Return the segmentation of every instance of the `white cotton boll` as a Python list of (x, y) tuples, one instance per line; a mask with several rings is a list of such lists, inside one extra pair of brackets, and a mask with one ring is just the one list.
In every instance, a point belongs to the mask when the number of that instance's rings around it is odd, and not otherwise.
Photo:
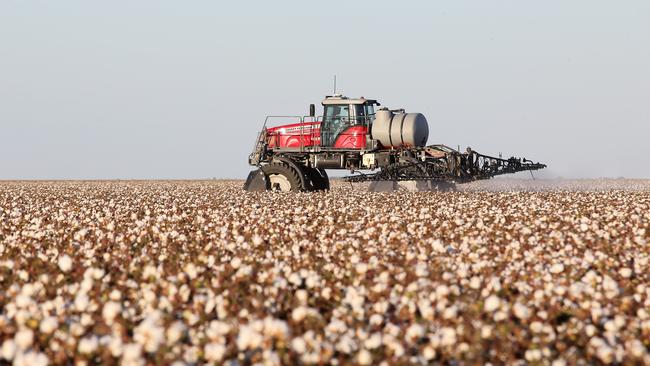
[(79, 293), (75, 298), (74, 303), (75, 309), (80, 312), (81, 312), (85, 311), (89, 304), (89, 300), (88, 296), (84, 293)]
[(123, 349), (123, 343), (120, 337), (121, 336), (112, 336), (109, 341), (108, 345), (108, 349), (111, 354), (113, 357), (117, 357), (121, 356)]
[(551, 366), (566, 366), (566, 361), (562, 359), (555, 359), (551, 364)]
[(382, 324), (383, 320), (383, 316), (379, 314), (373, 314), (370, 318), (370, 324), (376, 326)]
[(372, 362), (372, 357), (369, 351), (364, 349), (362, 349), (357, 355), (357, 361), (359, 365), (370, 365)]
[(348, 334), (344, 334), (335, 345), (335, 349), (345, 354), (350, 354), (356, 349), (356, 345), (354, 341)]
[(470, 288), (474, 289), (475, 290), (479, 289), (481, 285), (481, 281), (479, 277), (475, 276), (474, 276), (470, 279), (469, 284)]
[(93, 323), (94, 325), (94, 320), (92, 316), (90, 314), (86, 313), (84, 313), (83, 315), (82, 313), (80, 320), (80, 324), (85, 327), (90, 327)]
[(93, 268), (92, 275), (93, 279), (98, 280), (102, 279), (105, 274), (105, 272), (103, 269), (97, 268)]
[(484, 305), (484, 311), (488, 312), (492, 312), (498, 309), (500, 305), (501, 302), (498, 296), (494, 295), (491, 295), (485, 300)]
[(619, 274), (624, 278), (629, 278), (631, 277), (633, 272), (632, 269), (626, 267), (619, 270)]
[(264, 242), (262, 238), (258, 235), (254, 235), (252, 238), (252, 243), (257, 246), (261, 245)]
[(530, 316), (530, 311), (527, 306), (524, 305), (518, 302), (514, 304), (513, 309), (513, 314), (518, 318), (524, 320), (529, 318)]
[(407, 329), (405, 334), (406, 338), (409, 342), (415, 342), (419, 340), (423, 335), (424, 337), (424, 329), (421, 325), (417, 324), (411, 324)]
[(68, 272), (71, 270), (72, 266), (72, 260), (68, 255), (64, 255), (59, 257), (58, 261), (58, 265), (59, 269), (63, 272)]
[(603, 289), (605, 292), (605, 296), (610, 299), (611, 299), (617, 296), (619, 291), (619, 287), (617, 282), (609, 276), (605, 275), (603, 279), (602, 284)]
[(185, 274), (187, 274), (190, 279), (193, 280), (198, 276), (198, 272), (196, 266), (192, 263), (187, 263), (184, 269)]
[(302, 281), (302, 279), (298, 273), (294, 272), (290, 274), (288, 278), (288, 281), (295, 286), (297, 286), (301, 285)]
[(273, 318), (269, 316), (263, 320), (264, 336), (267, 338), (282, 339), (286, 339), (289, 334), (289, 329), (287, 323), (283, 320)]
[(423, 349), (423, 357), (428, 361), (429, 361), (433, 360), (436, 356), (436, 351), (432, 346), (428, 345)]
[(308, 293), (306, 290), (302, 289), (298, 290), (295, 292), (296, 297), (301, 304), (306, 304), (308, 300)]
[(308, 313), (307, 308), (303, 306), (299, 306), (292, 311), (292, 315), (291, 316), (293, 321), (296, 322), (301, 322), (306, 317)]
[(226, 348), (224, 345), (215, 343), (209, 343), (205, 345), (204, 350), (205, 360), (212, 362), (220, 362), (225, 354)]
[(140, 364), (142, 361), (141, 357), (142, 355), (142, 348), (140, 344), (134, 343), (130, 343), (123, 346), (122, 355), (122, 363), (133, 364)]
[(554, 263), (550, 268), (550, 272), (554, 274), (558, 274), (563, 272), (564, 270), (564, 265), (560, 263)]
[(533, 321), (530, 325), (530, 328), (533, 333), (538, 333), (542, 332), (543, 328), (543, 324), (541, 322), (537, 321)]
[(240, 258), (236, 257), (231, 260), (230, 264), (233, 269), (238, 269), (240, 266), (242, 262)]
[(110, 292), (109, 297), (110, 300), (117, 301), (121, 300), (121, 292), (118, 290), (115, 289)]
[(240, 267), (235, 274), (235, 278), (242, 278), (247, 277), (251, 275), (253, 271), (253, 269), (251, 265), (244, 265)]
[(143, 293), (143, 298), (146, 302), (148, 304), (153, 304), (157, 297), (156, 293), (154, 291), (150, 290), (145, 290)]
[(211, 322), (209, 326), (209, 330), (219, 336), (224, 336), (228, 334), (231, 330), (232, 328), (228, 323), (221, 321), (215, 320)]
[(259, 347), (263, 343), (263, 338), (261, 334), (250, 325), (245, 325), (240, 328), (239, 333), (237, 337), (236, 343), (239, 350), (254, 349)]
[(495, 312), (493, 317), (494, 321), (498, 322), (506, 320), (508, 317), (508, 313), (504, 311), (498, 311), (496, 312)]
[(372, 350), (377, 348), (381, 346), (382, 342), (382, 336), (380, 333), (376, 332), (377, 333), (374, 333), (364, 341), (364, 346), (368, 349)]
[(608, 346), (604, 343), (602, 343), (596, 350), (596, 356), (604, 363), (608, 364), (613, 362), (614, 358), (614, 349)]
[(58, 326), (58, 322), (57, 318), (52, 316), (48, 316), (40, 321), (39, 328), (40, 332), (44, 334), (50, 334), (56, 330)]
[(332, 290), (330, 287), (326, 287), (321, 290), (321, 295), (324, 299), (328, 300), (331, 298)]
[(530, 362), (533, 362), (541, 360), (542, 356), (542, 352), (538, 349), (530, 349), (525, 352), (525, 359)]
[(185, 326), (182, 321), (176, 321), (171, 324), (168, 328), (166, 332), (167, 344), (173, 345), (182, 338), (185, 333), (187, 328)]
[(145, 266), (142, 273), (142, 277), (145, 279), (153, 278), (157, 278), (158, 277), (157, 268), (152, 265), (149, 265)]
[(27, 349), (33, 344), (34, 336), (33, 331), (29, 329), (22, 329), (16, 333), (14, 337), (14, 341), (19, 350), (23, 350), (23, 351)]
[(443, 327), (440, 331), (440, 344), (443, 346), (453, 346), (456, 342), (456, 332), (453, 328), (447, 327)]
[(449, 295), (450, 291), (449, 287), (445, 285), (440, 285), (436, 287), (435, 291), (436, 295), (439, 299), (445, 297)]
[(70, 328), (70, 332), (73, 336), (78, 337), (84, 334), (85, 330), (86, 330), (84, 326), (78, 323), (74, 323), (74, 322), (69, 326)]
[(585, 325), (585, 334), (590, 337), (591, 337), (596, 334), (597, 330), (597, 329), (594, 325), (590, 324), (589, 323), (586, 327)]
[(14, 303), (15, 303), (17, 307), (21, 308), (25, 308), (32, 304), (33, 302), (32, 298), (29, 296), (22, 294), (20, 294), (16, 296)]
[(14, 357), (16, 353), (17, 349), (17, 345), (13, 339), (8, 339), (4, 341), (0, 350), (0, 356), (4, 359), (8, 361), (11, 361)]
[(484, 339), (489, 339), (492, 335), (492, 327), (488, 325), (483, 325), (481, 328), (481, 337)]
[(443, 318), (448, 320), (456, 318), (458, 313), (458, 308), (454, 305), (452, 305), (444, 310), (443, 314)]
[(291, 347), (296, 353), (301, 354), (305, 353), (307, 348), (307, 346), (305, 340), (301, 337), (296, 337), (298, 338), (294, 338), (291, 342)]
[(109, 325), (113, 323), (114, 319), (119, 315), (122, 310), (121, 304), (113, 301), (108, 301), (104, 306), (102, 310), (102, 316), (105, 321)]
[(156, 352), (164, 340), (164, 329), (157, 324), (158, 314), (153, 313), (143, 320), (134, 330), (134, 339), (138, 344), (142, 345), (145, 351), (151, 353)]
[(647, 352), (645, 347), (641, 341), (637, 339), (635, 339), (630, 341), (626, 342), (625, 347), (628, 352), (634, 357), (637, 358), (641, 358), (647, 354), (649, 352)]
[(78, 346), (78, 351), (82, 354), (91, 354), (97, 350), (99, 344), (98, 339), (96, 336), (88, 336), (90, 337), (85, 337), (80, 340)]
[(356, 265), (355, 269), (357, 274), (361, 275), (365, 275), (368, 269), (368, 265), (365, 263), (360, 263)]
[(422, 262), (418, 262), (417, 266), (416, 264), (415, 272), (416, 276), (421, 278), (423, 277), (427, 277), (429, 274), (428, 266), (426, 263)]
[(615, 332), (619, 330), (619, 325), (616, 321), (612, 320), (609, 320), (605, 322), (604, 327), (605, 330), (611, 332)]
[(33, 351), (30, 351), (25, 353), (18, 353), (15, 357), (13, 363), (14, 366), (44, 366), (48, 365), (49, 361), (46, 355), (42, 353)]
[(179, 294), (181, 299), (184, 303), (188, 302), (191, 292), (190, 288), (185, 284), (183, 285), (182, 285), (179, 291)]
[(93, 287), (93, 280), (89, 277), (85, 277), (81, 283), (79, 291), (85, 293), (86, 293), (92, 289)]
[(317, 275), (311, 275), (306, 278), (305, 283), (306, 287), (311, 289), (317, 286), (319, 282), (319, 279)]

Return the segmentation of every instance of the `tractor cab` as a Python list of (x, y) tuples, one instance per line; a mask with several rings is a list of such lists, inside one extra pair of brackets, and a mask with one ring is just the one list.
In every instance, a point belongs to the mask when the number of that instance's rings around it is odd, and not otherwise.
[(320, 146), (327, 148), (362, 149), (366, 147), (368, 132), (375, 117), (374, 106), (379, 104), (376, 100), (372, 100), (363, 98), (350, 98), (340, 95), (327, 96), (322, 102), (324, 109), (323, 116), (320, 127)]
[[(264, 125), (254, 148), (257, 157), (251, 157), (252, 161), (258, 161), (260, 148), (280, 151), (307, 150), (313, 151), (336, 150), (365, 150), (369, 144), (371, 126), (375, 118), (375, 105), (379, 105), (378, 101), (362, 98), (350, 98), (340, 95), (333, 95), (325, 98), (322, 102), (324, 109), (322, 116), (315, 116), (315, 106), (310, 104), (310, 116), (267, 116)], [(294, 119), (294, 123), (267, 127), (267, 122), (277, 118), (285, 120)]]

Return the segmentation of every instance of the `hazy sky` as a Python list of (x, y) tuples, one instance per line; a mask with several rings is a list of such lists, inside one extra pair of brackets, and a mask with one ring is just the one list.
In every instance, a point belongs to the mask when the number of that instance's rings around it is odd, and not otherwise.
[(348, 95), (380, 99), (383, 105), (426, 114), (430, 127), (429, 143), (468, 146), (487, 154), (518, 155), (549, 164), (548, 176), (581, 177), (650, 177), (650, 1), (519, 1), (244, 1), (34, 1), (0, 0), (0, 179), (199, 178), (246, 178), (248, 154), (266, 114), (308, 114), (308, 103), (317, 103), (332, 90), (332, 75), (337, 74), (339, 90)]

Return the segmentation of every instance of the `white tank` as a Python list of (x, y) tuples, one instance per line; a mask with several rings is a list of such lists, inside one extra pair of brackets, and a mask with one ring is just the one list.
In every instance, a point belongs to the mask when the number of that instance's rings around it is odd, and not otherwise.
[(429, 133), (428, 124), (425, 117), (420, 113), (394, 113), (386, 109), (381, 109), (376, 112), (375, 121), (374, 120), (371, 130), (372, 137), (380, 142), (385, 147), (392, 147), (411, 146), (418, 147), (425, 146), (427, 142)]

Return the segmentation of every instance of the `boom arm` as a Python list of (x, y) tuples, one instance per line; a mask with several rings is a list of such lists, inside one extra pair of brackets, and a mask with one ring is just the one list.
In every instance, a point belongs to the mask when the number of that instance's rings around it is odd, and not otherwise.
[(517, 158), (513, 157), (506, 159), (489, 156), (478, 153), (469, 148), (464, 153), (442, 145), (433, 145), (422, 148), (405, 150), (400, 153), (395, 161), (381, 168), (380, 172), (369, 174), (359, 174), (345, 177), (345, 179), (352, 182), (386, 180), (402, 181), (407, 180), (419, 180), (452, 181), (458, 183), (464, 183), (476, 180), (487, 179), (498, 175), (515, 173), (522, 171), (531, 171), (546, 168), (545, 164), (535, 163), (524, 158)]

